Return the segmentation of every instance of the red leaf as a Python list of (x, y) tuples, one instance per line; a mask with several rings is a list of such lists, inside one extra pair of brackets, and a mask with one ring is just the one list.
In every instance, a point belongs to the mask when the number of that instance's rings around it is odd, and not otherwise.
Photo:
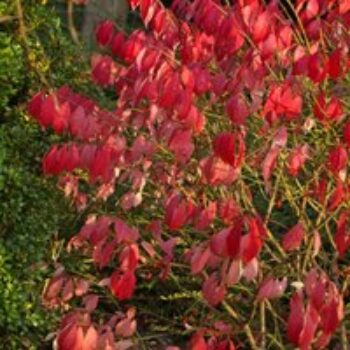
[(119, 301), (130, 299), (133, 295), (136, 283), (136, 279), (134, 273), (131, 271), (126, 271), (126, 272), (122, 274), (118, 271), (116, 271), (112, 274), (111, 279), (111, 288), (112, 292), (117, 298)]
[(230, 227), (222, 230), (214, 235), (212, 237), (210, 241), (210, 247), (213, 253), (220, 256), (228, 256), (228, 252), (227, 250), (228, 246), (227, 241), (228, 235), (229, 235), (231, 231)]
[(305, 290), (307, 295), (310, 299), (313, 305), (316, 309), (321, 310), (325, 300), (326, 290), (326, 279), (324, 275), (319, 275), (316, 269), (312, 269), (307, 275), (304, 281)]
[(38, 92), (38, 93), (34, 95), (28, 104), (27, 108), (29, 113), (30, 114), (37, 119), (39, 119), (41, 113), (41, 109), (44, 101), (45, 99), (44, 93), (40, 92)]
[(242, 274), (242, 270), (241, 261), (239, 260), (233, 260), (231, 263), (227, 272), (226, 279), (226, 285), (229, 287), (239, 282), (240, 279)]
[(126, 39), (123, 33), (119, 32), (114, 35), (114, 36), (111, 43), (111, 48), (112, 54), (121, 58), (124, 57), (124, 47)]
[(305, 315), (304, 325), (299, 337), (299, 345), (301, 349), (309, 349), (314, 339), (314, 338), (318, 325), (320, 319), (317, 311), (311, 303), (310, 302), (307, 306), (306, 310)]
[(287, 329), (287, 336), (289, 340), (294, 344), (298, 346), (299, 344), (300, 333), (302, 332), (304, 325), (304, 319), (305, 313), (304, 309), (302, 296), (301, 292), (295, 292), (292, 297), (290, 301), (290, 312), (288, 320)]
[(137, 324), (135, 318), (134, 320), (135, 314), (135, 309), (133, 308), (129, 309), (125, 318), (118, 322), (115, 328), (117, 335), (124, 337), (130, 337), (136, 332)]
[(212, 222), (215, 219), (217, 207), (216, 202), (210, 202), (207, 207), (201, 210), (195, 220), (195, 228), (198, 230), (203, 230), (207, 228)]
[(205, 93), (209, 91), (211, 88), (211, 78), (210, 74), (207, 70), (200, 67), (200, 66), (196, 65), (193, 69), (193, 76), (195, 77), (194, 82), (194, 91), (196, 95), (200, 95)]
[(350, 2), (349, 4), (348, 0), (340, 0), (339, 3), (339, 12), (341, 15), (345, 14), (350, 11)]
[(285, 127), (281, 127), (276, 133), (273, 140), (271, 147), (264, 160), (262, 164), (262, 173), (266, 186), (267, 188), (268, 186), (269, 180), (274, 169), (276, 165), (277, 160), (282, 148), (286, 147), (288, 135)]
[(320, 250), (322, 246), (322, 242), (321, 237), (318, 231), (314, 231), (313, 244), (313, 257), (316, 257), (320, 251)]
[(131, 245), (125, 247), (121, 252), (119, 256), (120, 264), (120, 269), (123, 271), (134, 271), (136, 268), (140, 259), (140, 256), (138, 246), (135, 244), (129, 244)]
[(170, 230), (176, 230), (180, 229), (184, 225), (185, 225), (187, 221), (192, 214), (193, 208), (192, 202), (187, 202), (178, 195), (176, 194), (169, 197), (166, 204), (165, 222)]
[(215, 157), (208, 157), (201, 160), (200, 165), (204, 178), (205, 182), (211, 185), (216, 186), (221, 184), (225, 185), (229, 185), (233, 183), (238, 177), (240, 173), (240, 170), (234, 168), (230, 165), (226, 163), (219, 158)]
[(137, 241), (139, 237), (139, 231), (135, 229), (130, 227), (120, 219), (116, 219), (115, 221), (114, 219), (114, 229), (118, 242), (124, 242), (128, 243)]
[(278, 298), (282, 296), (287, 286), (287, 278), (285, 277), (280, 281), (271, 277), (266, 279), (265, 279), (260, 286), (257, 297), (257, 301), (261, 301), (265, 299), (273, 299)]
[(277, 131), (273, 139), (272, 143), (271, 148), (282, 148), (286, 147), (288, 139), (288, 133), (286, 127), (280, 127)]
[(224, 300), (226, 293), (226, 289), (223, 283), (220, 283), (215, 273), (213, 273), (207, 278), (203, 284), (202, 288), (202, 292), (204, 297), (211, 306), (215, 306), (222, 302)]
[(336, 79), (340, 76), (341, 72), (341, 63), (342, 53), (341, 49), (337, 48), (339, 49), (334, 50), (332, 54), (330, 56), (328, 62), (328, 73), (332, 79)]
[(75, 283), (75, 290), (74, 292), (76, 296), (82, 296), (87, 293), (87, 292), (89, 288), (89, 282), (83, 279), (78, 279)]
[(328, 297), (330, 299), (327, 303), (323, 305), (321, 312), (320, 318), (321, 324), (322, 329), (325, 334), (331, 334), (335, 332), (341, 321), (344, 317), (344, 305), (342, 296), (339, 293), (335, 285), (331, 284)]
[(146, 27), (147, 27), (149, 23), (155, 15), (158, 5), (154, 0), (141, 0), (140, 3), (140, 13)]
[(347, 147), (350, 147), (350, 123), (348, 120), (348, 122), (344, 124), (343, 129), (343, 136), (344, 140), (346, 143)]
[(315, 105), (314, 106), (313, 111), (316, 118), (325, 123), (331, 122), (335, 122), (340, 121), (344, 114), (342, 103), (334, 95), (331, 99), (327, 104), (325, 93), (322, 93), (317, 96)]
[(328, 156), (328, 162), (330, 170), (335, 174), (337, 174), (346, 168), (348, 160), (348, 155), (346, 150), (344, 146), (340, 145), (337, 146), (331, 150)]
[(303, 13), (303, 19), (308, 20), (309, 20), (315, 17), (319, 14), (320, 8), (319, 4), (319, 0), (309, 0), (305, 3), (307, 3), (306, 7)]
[(345, 190), (343, 182), (339, 179), (336, 182), (336, 187), (333, 192), (332, 195), (329, 200), (328, 207), (327, 207), (330, 212), (331, 210), (331, 212), (335, 210), (343, 203), (346, 198)]
[(84, 340), (84, 336), (83, 331), (81, 327), (77, 325), (77, 314), (69, 314), (62, 320), (61, 328), (58, 334), (57, 339), (58, 348), (61, 350), (78, 350), (82, 349), (83, 344)]
[(194, 249), (194, 252), (191, 258), (191, 273), (193, 274), (197, 274), (201, 272), (204, 269), (207, 262), (211, 255), (210, 249), (209, 247), (203, 250), (199, 247), (196, 247), (196, 249)]
[(294, 250), (299, 249), (300, 246), (302, 242), (305, 232), (303, 225), (300, 223), (298, 223), (283, 236), (282, 243), (283, 249), (288, 252)]
[(185, 163), (189, 160), (194, 150), (194, 146), (192, 140), (192, 134), (190, 130), (186, 130), (176, 129), (173, 133), (170, 140), (169, 141), (169, 149), (173, 152), (174, 152), (176, 160), (180, 163), (184, 164)]
[(254, 42), (258, 42), (262, 41), (266, 39), (269, 33), (271, 28), (270, 23), (271, 19), (268, 11), (266, 10), (258, 15), (253, 24), (252, 33)]
[(57, 161), (58, 155), (58, 146), (56, 145), (50, 149), (50, 151), (44, 156), (43, 161), (43, 171), (45, 175), (46, 175), (50, 174), (55, 175), (59, 173), (59, 169), (58, 167), (59, 165)]
[(309, 157), (309, 146), (306, 144), (294, 148), (288, 159), (288, 170), (289, 174), (293, 176), (297, 176), (300, 170), (303, 166), (306, 161)]
[(90, 325), (85, 334), (84, 337), (83, 343), (81, 349), (84, 350), (95, 350), (97, 347), (98, 338), (98, 334), (94, 326), (92, 325)]
[(62, 299), (65, 303), (66, 302), (73, 298), (74, 294), (74, 286), (73, 281), (71, 278), (67, 278), (69, 279), (66, 279), (65, 284), (62, 291)]
[[(56, 113), (56, 109), (54, 97), (50, 95), (45, 99), (42, 100), (41, 108), (40, 110), (40, 114), (38, 117), (39, 122), (42, 126), (47, 127), (51, 125)], [(35, 106), (31, 107), (36, 109), (39, 108)], [(34, 103), (37, 104), (38, 102)]]
[(259, 270), (259, 264), (257, 258), (253, 258), (250, 262), (245, 265), (243, 272), (243, 276), (247, 281), (251, 281), (255, 279), (257, 277)]
[(262, 243), (263, 243), (262, 239), (265, 238), (260, 234), (266, 232), (261, 230), (262, 227), (256, 218), (249, 218), (249, 229), (248, 234), (243, 237), (242, 244), (242, 258), (244, 263), (248, 263), (258, 256), (262, 247)]
[(247, 117), (249, 116), (250, 112), (246, 102), (245, 101), (242, 97), (238, 96), (234, 96), (229, 99), (229, 100), (226, 107), (226, 111), (230, 118), (230, 119), (234, 125), (242, 125), (244, 124)]
[(166, 108), (173, 108), (180, 94), (180, 91), (181, 85), (179, 81), (179, 77), (175, 74), (171, 74), (166, 76), (165, 77), (161, 82), (159, 89), (161, 89), (160, 97), (158, 102), (161, 107)]
[(344, 211), (340, 214), (337, 224), (337, 229), (336, 233), (335, 238), (336, 247), (340, 257), (343, 258), (350, 246), (350, 233), (348, 229), (349, 213), (348, 213)]
[(83, 299), (83, 303), (85, 307), (85, 308), (88, 312), (92, 312), (97, 308), (99, 300), (99, 296), (92, 294), (88, 294), (90, 295), (86, 295)]
[(107, 20), (98, 24), (96, 28), (96, 39), (99, 45), (103, 46), (107, 46), (111, 41), (114, 34), (114, 24), (111, 20)]
[(92, 77), (95, 82), (103, 87), (111, 85), (113, 82), (113, 78), (116, 70), (114, 62), (110, 56), (107, 56), (96, 55), (92, 56), (91, 64), (92, 68)]
[(232, 167), (237, 168), (241, 166), (243, 162), (244, 158), (245, 150), (245, 146), (243, 138), (240, 133), (233, 134), (225, 132), (218, 135), (214, 141), (214, 149), (215, 155), (221, 158), (225, 162), (231, 165)]
[(302, 108), (302, 100), (301, 96), (295, 94), (292, 90), (288, 83), (283, 85), (272, 88), (269, 96), (266, 102), (264, 107), (263, 114), (270, 124), (274, 122), (279, 117), (284, 117), (288, 120), (292, 120), (296, 118), (300, 115)]
[(191, 350), (208, 350), (208, 347), (204, 339), (203, 335), (199, 332), (198, 332), (192, 336), (190, 343)]
[(220, 217), (226, 224), (230, 224), (236, 217), (240, 215), (240, 210), (238, 205), (231, 196), (230, 198), (225, 199), (220, 203), (220, 207), (219, 211)]
[(238, 219), (230, 230), (226, 238), (226, 243), (227, 247), (226, 249), (228, 256), (232, 258), (236, 258), (238, 255), (240, 251), (241, 242), (242, 230), (242, 226), (243, 224), (241, 219)]
[(138, 6), (140, 5), (141, 0), (129, 0), (130, 5), (132, 10), (135, 10), (137, 7)]

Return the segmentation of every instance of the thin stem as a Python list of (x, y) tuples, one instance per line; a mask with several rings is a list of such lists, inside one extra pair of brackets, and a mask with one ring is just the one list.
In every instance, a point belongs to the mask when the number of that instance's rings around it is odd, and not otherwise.
[(238, 320), (239, 318), (239, 316), (233, 309), (225, 300), (224, 302), (223, 300), (222, 305), (229, 314), (233, 319)]
[(342, 350), (348, 350), (349, 348), (349, 343), (347, 338), (347, 334), (345, 322), (343, 322), (341, 326), (341, 344)]
[(266, 328), (265, 309), (265, 303), (263, 300), (260, 304), (260, 313), (261, 331), (261, 350), (265, 350), (266, 348)]
[(68, 28), (71, 36), (74, 42), (78, 45), (80, 45), (79, 38), (77, 31), (75, 27), (74, 20), (74, 4), (73, 0), (68, 0), (67, 9), (67, 14)]
[(250, 344), (252, 350), (257, 350), (259, 349), (257, 345), (254, 337), (250, 327), (247, 323), (244, 327), (244, 330), (248, 338), (248, 340)]
[(273, 193), (269, 202), (267, 213), (265, 219), (265, 225), (267, 225), (269, 221), (270, 217), (272, 213), (273, 208), (275, 204), (275, 202), (277, 195), (279, 187), (280, 179), (281, 176), (280, 173), (276, 180), (274, 188)]
[(1, 16), (0, 19), (0, 24), (12, 21), (18, 19), (18, 17), (17, 16), (13, 16), (5, 15), (6, 16)]
[(39, 78), (40, 82), (51, 92), (51, 88), (46, 78), (42, 73), (36, 66), (34, 62), (30, 59), (31, 55), (31, 50), (28, 44), (28, 40), (27, 33), (24, 16), (24, 13), (21, 0), (16, 0), (16, 8), (18, 23), (19, 37), (26, 55), (26, 59), (28, 64), (32, 70), (36, 73)]

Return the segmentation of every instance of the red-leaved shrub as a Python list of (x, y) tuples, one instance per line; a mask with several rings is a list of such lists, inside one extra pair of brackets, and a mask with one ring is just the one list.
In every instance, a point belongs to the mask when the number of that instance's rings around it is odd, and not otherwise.
[[(332, 340), (346, 348), (345, 302), (348, 271), (346, 266), (350, 246), (348, 152), (350, 142), (349, 109), (350, 84), (349, 80), (350, 4), (349, 0), (296, 0), (293, 7), (286, 1), (239, 0), (235, 1), (203, 0), (174, 0), (169, 9), (158, 0), (130, 0), (131, 8), (139, 12), (145, 27), (128, 34), (119, 31), (112, 21), (102, 22), (95, 31), (101, 53), (92, 57), (92, 82), (115, 92), (116, 104), (112, 111), (64, 86), (51, 93), (40, 91), (29, 103), (29, 113), (45, 128), (51, 128), (70, 141), (54, 145), (43, 158), (44, 175), (60, 176), (60, 185), (82, 211), (90, 214), (84, 226), (69, 242), (68, 250), (77, 252), (93, 266), (88, 273), (76, 275), (60, 266), (43, 293), (46, 306), (67, 306), (71, 299), (80, 300), (80, 304), (70, 303), (70, 311), (62, 320), (56, 340), (60, 350), (76, 350), (141, 348), (139, 342), (148, 325), (144, 318), (138, 335), (138, 297), (145, 292), (148, 298), (159, 298), (158, 288), (180, 283), (184, 289), (180, 291), (206, 308), (205, 317), (197, 311), (183, 316), (183, 330), (190, 334), (189, 349), (204, 350), (284, 348), (289, 343), (302, 349), (330, 348)], [(113, 300), (108, 308), (104, 299)], [(149, 283), (150, 293), (143, 287)]]

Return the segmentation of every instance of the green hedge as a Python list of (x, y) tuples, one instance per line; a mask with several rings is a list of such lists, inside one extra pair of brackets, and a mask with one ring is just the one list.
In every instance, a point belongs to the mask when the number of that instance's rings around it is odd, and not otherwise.
[[(22, 47), (22, 43), (18, 35), (18, 24), (16, 19), (0, 24), (0, 257), (0, 339), (1, 349), (36, 349), (51, 348), (50, 342), (45, 340), (50, 332), (55, 329), (55, 313), (45, 311), (41, 305), (41, 294), (45, 281), (52, 272), (62, 233), (71, 232), (74, 214), (72, 209), (51, 180), (42, 177), (41, 168), (41, 157), (48, 148), (53, 136), (49, 132), (43, 133), (35, 123), (29, 120), (25, 112), (27, 102), (32, 94), (43, 87), (38, 72), (44, 75), (52, 87), (60, 86), (63, 82), (71, 81), (73, 85), (87, 86), (86, 66), (77, 47), (73, 45), (62, 27), (60, 18), (50, 4), (46, 4), (35, 1), (23, 1), (27, 33), (27, 43), (30, 50), (30, 58)], [(16, 16), (16, 11), (13, 1), (0, 4), (0, 17), (5, 15)]]

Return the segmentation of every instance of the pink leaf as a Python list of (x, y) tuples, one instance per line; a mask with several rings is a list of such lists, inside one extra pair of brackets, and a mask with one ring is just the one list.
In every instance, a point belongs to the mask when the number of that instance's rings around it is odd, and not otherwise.
[(251, 281), (255, 279), (257, 277), (259, 270), (259, 263), (257, 259), (255, 258), (254, 258), (247, 264), (245, 266), (243, 270), (243, 276), (247, 281)]
[(285, 290), (287, 286), (287, 278), (285, 277), (280, 281), (271, 277), (264, 280), (261, 285), (257, 296), (257, 301), (261, 301), (265, 299), (272, 299), (281, 297), (283, 295)]
[(86, 310), (90, 312), (94, 311), (98, 305), (99, 300), (99, 296), (98, 296), (94, 294), (88, 294), (90, 295), (86, 295), (83, 299), (83, 303), (85, 307)]
[(207, 262), (210, 257), (211, 252), (209, 247), (203, 250), (202, 249), (197, 247), (197, 249), (194, 249), (194, 252), (191, 259), (191, 273), (193, 274), (197, 274), (201, 272), (204, 268)]
[(230, 265), (226, 276), (226, 283), (228, 287), (229, 287), (239, 282), (240, 279), (242, 274), (242, 265), (240, 261), (241, 260), (233, 260)]
[(310, 157), (309, 154), (309, 147), (306, 143), (293, 149), (288, 159), (288, 170), (289, 174), (293, 176), (297, 176), (300, 170), (303, 166), (308, 158)]
[(115, 328), (117, 335), (124, 337), (130, 337), (136, 332), (137, 324), (135, 318), (134, 320), (135, 312), (130, 313), (130, 311), (125, 318), (118, 322)]
[(304, 226), (300, 223), (298, 223), (283, 236), (282, 243), (283, 249), (286, 251), (290, 251), (294, 250), (299, 249), (305, 234)]
[(225, 284), (220, 283), (215, 273), (213, 273), (207, 278), (203, 284), (202, 288), (202, 292), (204, 297), (211, 306), (215, 306), (222, 302), (224, 300), (226, 293), (226, 289), (224, 285)]

